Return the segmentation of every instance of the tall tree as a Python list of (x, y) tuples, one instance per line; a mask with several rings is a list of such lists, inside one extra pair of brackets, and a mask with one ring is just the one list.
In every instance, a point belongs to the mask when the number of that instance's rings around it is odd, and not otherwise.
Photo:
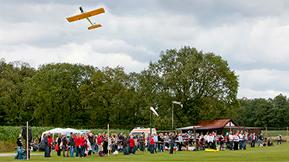
[(65, 126), (82, 125), (84, 118), (80, 118), (84, 111), (80, 105), (80, 99), (78, 87), (89, 80), (91, 76), (94, 71), (93, 67), (88, 66), (65, 64), (49, 64), (41, 67), (35, 75), (31, 79), (27, 81), (27, 87), (25, 90), (25, 94), (28, 98), (27, 104), (31, 105), (34, 110), (34, 114), (33, 115), (37, 123), (44, 126), (48, 126), (52, 125), (57, 126)]
[(160, 59), (158, 62), (150, 64), (148, 71), (162, 80), (154, 83), (157, 85), (157, 92), (164, 91), (168, 92), (173, 100), (182, 102), (184, 106), (181, 110), (180, 107), (175, 113), (181, 125), (185, 124), (194, 123), (201, 119), (220, 117), (229, 117), (232, 109), (238, 106), (237, 94), (238, 84), (237, 77), (233, 71), (229, 67), (226, 61), (224, 61), (221, 57), (211, 53), (203, 53), (193, 48), (185, 47), (178, 50), (174, 49), (168, 50), (162, 54)]
[(23, 95), (23, 91), (24, 85), (25, 80), (33, 76), (35, 72), (33, 68), (31, 68), (28, 64), (21, 62), (17, 62), (5, 63), (4, 59), (0, 60), (0, 96), (0, 124), (10, 125), (14, 125), (20, 123), (22, 123), (28, 120), (29, 121), (31, 117), (31, 115), (24, 105)]

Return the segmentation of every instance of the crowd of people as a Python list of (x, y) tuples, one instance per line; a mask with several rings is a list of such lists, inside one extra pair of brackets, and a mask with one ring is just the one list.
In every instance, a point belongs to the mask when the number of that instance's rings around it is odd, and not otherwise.
[(266, 146), (272, 146), (273, 144), (272, 139), (270, 138), (264, 138), (262, 134), (249, 133), (246, 131), (236, 131), (236, 133), (228, 132), (223, 135), (222, 134), (218, 135), (214, 131), (203, 136), (202, 134), (198, 135), (196, 142), (197, 146), (196, 150), (204, 150), (205, 148), (216, 149), (220, 150), (221, 151), (226, 149), (233, 150), (246, 150), (248, 143), (251, 147), (255, 147), (256, 144), (261, 147)]
[[(78, 157), (82, 158), (96, 154), (100, 156), (105, 156), (109, 154), (117, 154), (122, 153), (125, 155), (134, 154), (138, 151), (148, 151), (152, 154), (167, 151), (172, 154), (176, 151), (188, 150), (193, 151), (210, 149), (219, 150), (221, 151), (226, 149), (231, 150), (246, 150), (247, 144), (254, 148), (256, 144), (259, 146), (273, 146), (272, 138), (264, 138), (262, 134), (257, 135), (254, 133), (249, 133), (245, 131), (228, 132), (224, 134), (218, 134), (213, 131), (207, 133), (204, 135), (201, 133), (193, 134), (189, 132), (187, 133), (166, 132), (152, 135), (140, 134), (123, 135), (122, 133), (118, 134), (113, 134), (109, 136), (105, 133), (100, 133), (96, 135), (90, 132), (79, 134), (70, 133), (69, 135), (59, 134), (55, 136), (46, 133), (40, 141), (39, 148), (44, 151), (44, 157), (50, 157), (53, 150), (57, 153), (57, 156), (70, 157)], [(18, 148), (22, 148), (23, 145), (19, 137), (17, 141)], [(281, 143), (282, 139), (279, 135), (277, 143)]]
[(57, 156), (72, 157), (84, 157), (89, 156), (93, 154), (97, 154), (100, 156), (104, 156), (108, 154), (117, 154), (121, 152), (125, 155), (131, 154), (135, 154), (136, 150), (143, 151), (147, 150), (153, 153), (162, 152), (169, 149), (172, 154), (176, 143), (176, 139), (182, 140), (181, 135), (179, 137), (174, 133), (165, 133), (155, 134), (151, 136), (146, 137), (146, 134), (132, 135), (127, 136), (121, 133), (119, 134), (114, 134), (108, 137), (107, 133), (102, 133), (95, 135), (90, 132), (85, 134), (75, 134), (71, 133), (69, 136), (60, 134), (55, 138), (50, 134), (45, 134), (43, 138), (40, 143), (40, 148), (44, 150), (45, 154), (44, 157), (50, 157), (53, 149), (57, 152)]

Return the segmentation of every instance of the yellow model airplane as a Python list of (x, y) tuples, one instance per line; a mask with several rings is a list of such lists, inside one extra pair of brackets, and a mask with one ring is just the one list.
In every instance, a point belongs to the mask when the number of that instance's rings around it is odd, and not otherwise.
[(90, 19), (88, 18), (99, 14), (101, 14), (105, 12), (104, 8), (99, 8), (91, 11), (85, 12), (84, 11), (82, 7), (79, 7), (79, 8), (81, 12), (81, 14), (80, 14), (66, 18), (68, 22), (72, 22), (77, 21), (83, 19), (87, 19), (88, 21), (88, 22), (92, 25), (88, 27), (88, 31), (89, 30), (101, 27), (101, 24), (98, 24), (92, 23)]

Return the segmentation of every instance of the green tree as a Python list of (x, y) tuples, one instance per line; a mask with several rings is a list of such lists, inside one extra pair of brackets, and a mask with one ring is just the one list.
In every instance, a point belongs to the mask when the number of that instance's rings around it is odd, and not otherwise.
[(84, 83), (88, 81), (94, 71), (94, 67), (79, 65), (73, 65), (64, 63), (62, 64), (48, 64), (40, 67), (38, 71), (31, 79), (26, 82), (27, 86), (25, 90), (25, 94), (27, 98), (27, 103), (34, 111), (33, 116), (35, 119), (35, 124), (45, 126), (51, 126), (49, 125), (58, 126), (78, 126), (84, 124), (85, 117), (81, 117), (85, 111), (83, 109), (80, 105), (80, 97), (78, 88)]
[(33, 76), (35, 72), (35, 70), (25, 63), (19, 62), (5, 63), (5, 60), (1, 59), (0, 62), (0, 99), (0, 124), (7, 125), (13, 125), (22, 124), (26, 121), (30, 120), (32, 116), (26, 108), (24, 104), (23, 97), (23, 92), (24, 84), (25, 80)]
[(270, 112), (267, 113), (271, 114), (268, 116), (272, 117), (270, 119), (270, 126), (279, 127), (287, 127), (289, 124), (289, 118), (288, 120), (289, 112), (289, 104), (287, 98), (283, 95), (281, 94), (277, 96), (272, 100), (271, 99), (272, 105), (272, 107)]
[(164, 91), (170, 94), (170, 101), (174, 100), (182, 102), (184, 106), (183, 108), (176, 111), (176, 116), (179, 121), (180, 125), (195, 123), (201, 119), (204, 119), (220, 117), (230, 117), (233, 109), (238, 106), (237, 94), (238, 84), (237, 77), (233, 71), (229, 67), (226, 61), (212, 53), (204, 53), (197, 51), (195, 48), (185, 47), (178, 50), (174, 49), (168, 50), (162, 54), (160, 59), (158, 62), (150, 64), (148, 71), (151, 74), (156, 78), (162, 78), (156, 82), (152, 82), (155, 84), (150, 88), (154, 88), (157, 94)]

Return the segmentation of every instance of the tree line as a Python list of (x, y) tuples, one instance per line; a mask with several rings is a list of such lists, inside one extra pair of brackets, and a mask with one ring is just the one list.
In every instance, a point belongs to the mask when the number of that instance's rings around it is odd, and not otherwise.
[(277, 97), (267, 99), (261, 98), (251, 99), (243, 98), (239, 100), (240, 104), (240, 106), (237, 110), (238, 117), (237, 115), (235, 120), (239, 123), (237, 124), (256, 127), (265, 127), (284, 128), (289, 126), (289, 99), (285, 96), (281, 94), (280, 94), (276, 96)]
[[(243, 124), (254, 126), (262, 125), (250, 116), (250, 120), (241, 118), (237, 114), (241, 113), (245, 116), (256, 110), (253, 100), (237, 100), (238, 78), (234, 71), (230, 69), (228, 63), (219, 56), (212, 53), (204, 53), (192, 47), (184, 47), (180, 49), (169, 49), (161, 53), (159, 60), (150, 63), (148, 68), (138, 73), (126, 73), (122, 67), (111, 68), (107, 67), (101, 68), (79, 64), (60, 63), (46, 64), (34, 69), (28, 63), (16, 62), (7, 63), (3, 58), (0, 62), (0, 125), (24, 125), (27, 120), (34, 126), (43, 126), (89, 128), (105, 128), (108, 123), (115, 128), (131, 128), (137, 126), (149, 127), (150, 123), (150, 106), (156, 108), (161, 117), (152, 116), (152, 125), (159, 129), (171, 129), (171, 123), (172, 107), (174, 106), (174, 113), (175, 127), (185, 126), (195, 124), (200, 120), (220, 118), (232, 118)], [(176, 105), (172, 105), (172, 101), (182, 102), (183, 107)], [(259, 118), (260, 114), (255, 112), (255, 116)], [(275, 106), (275, 110), (281, 107)]]

